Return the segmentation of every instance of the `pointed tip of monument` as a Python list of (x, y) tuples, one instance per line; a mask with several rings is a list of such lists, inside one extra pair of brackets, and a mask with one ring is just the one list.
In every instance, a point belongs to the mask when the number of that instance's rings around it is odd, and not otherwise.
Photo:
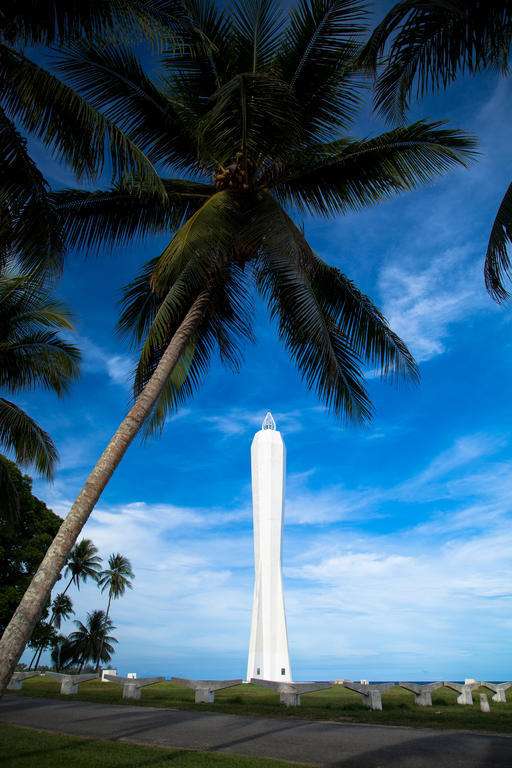
[(270, 410), (268, 410), (262, 424), (262, 430), (268, 430), (266, 429), (276, 430), (276, 424), (274, 419), (271, 414)]

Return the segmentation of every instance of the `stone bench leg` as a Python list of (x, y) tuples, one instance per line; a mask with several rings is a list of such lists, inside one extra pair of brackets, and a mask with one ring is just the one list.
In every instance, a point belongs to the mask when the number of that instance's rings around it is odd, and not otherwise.
[(494, 702), (505, 703), (506, 703), (506, 693), (504, 689), (500, 688), (498, 688), (491, 698)]
[(280, 704), (289, 707), (295, 707), (300, 706), (301, 702), (300, 695), (293, 693), (280, 693)]
[(123, 686), (122, 698), (128, 698), (137, 700), (141, 698), (141, 688), (136, 686), (137, 685), (132, 685), (128, 684)]
[(487, 694), (480, 694), (480, 710), (483, 712), (490, 712), (490, 706), (488, 700)]
[(414, 699), (416, 704), (420, 706), (432, 706), (431, 691), (423, 691), (418, 694), (415, 694)]
[(12, 677), (7, 686), (7, 690), (21, 690), (22, 688), (23, 681), (20, 679), (13, 679)]
[(62, 680), (60, 691), (61, 695), (70, 695), (78, 693), (78, 684), (73, 682), (73, 680)]
[(195, 691), (195, 703), (214, 703), (214, 696), (215, 696), (214, 692), (208, 688), (197, 688)]
[(363, 697), (363, 700), (368, 707), (372, 710), (382, 710), (382, 703), (381, 692), (378, 690), (370, 690), (367, 695)]
[(459, 705), (473, 705), (473, 701), (471, 689), (468, 687), (464, 687), (462, 691), (456, 700)]

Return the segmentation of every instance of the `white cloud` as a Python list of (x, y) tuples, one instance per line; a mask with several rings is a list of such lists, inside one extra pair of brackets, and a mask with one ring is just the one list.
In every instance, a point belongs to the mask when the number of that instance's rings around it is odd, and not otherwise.
[(96, 373), (107, 373), (112, 383), (122, 386), (125, 389), (131, 389), (131, 378), (135, 365), (134, 358), (127, 355), (120, 355), (112, 354), (91, 341), (90, 339), (84, 336), (79, 336), (77, 342), (83, 353), (83, 363), (82, 368), (84, 371)]
[[(219, 431), (226, 438), (250, 432), (260, 428), (267, 411), (257, 411), (239, 408), (231, 408), (220, 414), (210, 415), (204, 412), (200, 413), (195, 410), (190, 413), (190, 418)], [(287, 412), (272, 412), (278, 430), (283, 430), (287, 435), (302, 429), (301, 420), (303, 414), (295, 411)]]
[(466, 245), (446, 251), (434, 257), (423, 267), (394, 262), (384, 267), (380, 273), (379, 290), (382, 297), (383, 312), (390, 326), (407, 344), (418, 362), (425, 362), (446, 351), (453, 325), (489, 308), (490, 303), (482, 285), (481, 265), (472, 256), (472, 249)]

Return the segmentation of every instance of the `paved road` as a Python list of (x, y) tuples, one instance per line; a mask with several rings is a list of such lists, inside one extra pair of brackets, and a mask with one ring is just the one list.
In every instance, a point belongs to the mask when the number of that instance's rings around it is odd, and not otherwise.
[(169, 747), (177, 747), (226, 753), (275, 758), (329, 768), (512, 768), (512, 736), (459, 731), (440, 731), (402, 727), (241, 717), (232, 715), (151, 708), (6, 696), (0, 702), (0, 721), (70, 734)]

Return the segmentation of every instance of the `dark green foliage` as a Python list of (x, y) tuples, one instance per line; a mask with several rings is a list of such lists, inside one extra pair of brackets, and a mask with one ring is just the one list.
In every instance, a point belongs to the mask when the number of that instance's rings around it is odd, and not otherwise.
[[(4, 630), (37, 569), (47, 549), (57, 532), (62, 520), (56, 515), (40, 500), (31, 493), (32, 481), (27, 475), (23, 475), (14, 463), (0, 455), (0, 466), (8, 474), (19, 499), (19, 513), (13, 522), (6, 512), (4, 505), (0, 505), (0, 634)], [(43, 615), (48, 615), (48, 608)]]
[[(39, 277), (27, 276), (6, 272), (0, 275), (0, 390), (14, 394), (39, 388), (53, 391), (59, 396), (65, 394), (78, 376), (80, 353), (76, 347), (60, 337), (61, 332), (73, 330), (70, 320), (70, 312), (63, 304), (52, 297), (48, 286)], [(37, 471), (48, 478), (52, 477), (58, 453), (49, 435), (40, 427), (15, 403), (0, 397), (0, 448), (14, 452), (17, 463), (26, 466), (32, 463)], [(0, 474), (0, 491), (3, 484), (9, 494), (13, 487), (8, 483), (3, 483)]]
[(80, 95), (41, 65), (41, 55), (33, 57), (27, 46), (63, 46), (88, 39), (113, 43), (129, 39), (134, 43), (144, 41), (160, 47), (174, 37), (185, 17), (180, 0), (74, 0), (42, 0), (38, 2), (3, 0), (0, 18), (0, 268), (5, 259), (15, 256), (25, 269), (40, 266), (53, 272), (61, 270), (64, 254), (63, 232), (50, 197), (46, 181), (29, 155), (26, 140), (19, 132), (37, 136), (54, 156), (70, 165), (78, 177), (97, 177), (107, 167), (114, 182), (136, 177), (150, 189), (163, 191), (156, 173), (144, 154), (115, 125), (87, 103)]
[(108, 663), (115, 651), (113, 644), (117, 644), (117, 639), (108, 633), (116, 629), (103, 610), (95, 610), (87, 614), (86, 624), (78, 620), (74, 622), (77, 628), (74, 632), (70, 634), (68, 639), (72, 646), (74, 654), (74, 660), (80, 664), (80, 668), (88, 661), (96, 662), (97, 660)]
[(65, 670), (75, 665), (76, 661), (76, 646), (70, 641), (68, 637), (59, 634), (54, 641), (51, 653), (51, 659), (55, 667), (56, 671)]
[(102, 559), (98, 554), (98, 549), (90, 539), (81, 539), (73, 548), (68, 558), (65, 569), (65, 575), (70, 577), (69, 581), (66, 587), (66, 591), (72, 583), (80, 590), (80, 582), (85, 582), (90, 578), (94, 581), (98, 581)]
[[(42, 651), (52, 647), (57, 637), (56, 629), (47, 621), (40, 620), (36, 626), (32, 635), (28, 643), (28, 647), (37, 651), (43, 652)], [(40, 653), (35, 653), (36, 658)]]

